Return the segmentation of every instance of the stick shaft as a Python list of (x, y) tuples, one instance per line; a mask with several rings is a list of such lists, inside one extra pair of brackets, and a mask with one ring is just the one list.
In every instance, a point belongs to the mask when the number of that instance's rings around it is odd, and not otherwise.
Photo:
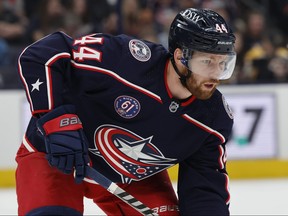
[(153, 210), (149, 208), (130, 194), (121, 188), (115, 183), (91, 167), (87, 166), (85, 168), (86, 176), (92, 179), (107, 190), (132, 207), (136, 210), (143, 215), (152, 216), (156, 216), (159, 214), (154, 213)]

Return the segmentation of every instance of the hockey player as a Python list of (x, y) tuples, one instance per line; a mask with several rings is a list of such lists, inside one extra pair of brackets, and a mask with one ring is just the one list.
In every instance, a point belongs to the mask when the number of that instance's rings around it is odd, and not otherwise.
[[(231, 133), (233, 122), (233, 116), (223, 96), (216, 88), (220, 81), (231, 77), (236, 59), (234, 48), (235, 37), (222, 17), (211, 10), (189, 8), (179, 13), (172, 22), (169, 37), (169, 51), (165, 50), (161, 45), (123, 35), (114, 36), (98, 33), (74, 39), (61, 32), (53, 33), (27, 47), (19, 57), (19, 74), (23, 83), (31, 110), (32, 116), (23, 140), (16, 157), (18, 165), (16, 174), (19, 215), (83, 215), (83, 196), (90, 198), (108, 215), (138, 215), (135, 210), (86, 177), (84, 166), (88, 164), (130, 193), (160, 215), (229, 215), (229, 182), (226, 170), (226, 158), (225, 145)], [(179, 162), (178, 187), (178, 199), (173, 189), (166, 170)]]

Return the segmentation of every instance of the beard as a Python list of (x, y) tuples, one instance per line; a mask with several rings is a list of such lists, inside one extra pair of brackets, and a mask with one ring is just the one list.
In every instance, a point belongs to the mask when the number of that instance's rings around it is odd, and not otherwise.
[(217, 85), (218, 87), (219, 82), (218, 80), (212, 79), (204, 78), (199, 75), (196, 75), (192, 73), (190, 77), (186, 80), (186, 88), (198, 99), (202, 100), (206, 100), (210, 98), (213, 94), (215, 92)]

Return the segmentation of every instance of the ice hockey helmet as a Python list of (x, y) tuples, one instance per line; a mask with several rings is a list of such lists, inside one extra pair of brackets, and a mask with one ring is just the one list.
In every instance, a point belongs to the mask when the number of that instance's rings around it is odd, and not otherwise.
[(222, 16), (215, 12), (211, 10), (207, 9), (201, 9), (189, 8), (178, 13), (171, 24), (169, 34), (169, 51), (172, 55), (177, 47), (183, 50), (184, 58), (188, 59), (191, 58), (192, 52), (190, 51), (198, 51), (219, 54), (235, 54), (234, 48), (235, 38), (234, 34), (225, 21)]

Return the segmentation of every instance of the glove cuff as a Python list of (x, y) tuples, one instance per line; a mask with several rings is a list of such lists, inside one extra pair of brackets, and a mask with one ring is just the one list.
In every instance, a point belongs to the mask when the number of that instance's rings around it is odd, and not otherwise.
[(76, 114), (64, 114), (45, 123), (42, 126), (45, 132), (45, 135), (48, 135), (55, 132), (68, 131), (78, 130), (83, 128), (80, 120)]
[(75, 130), (82, 129), (82, 124), (80, 120), (76, 114), (75, 113), (75, 107), (72, 105), (65, 105), (58, 107), (41, 117), (37, 122), (37, 126), (38, 130), (43, 134), (41, 135), (47, 135), (55, 132), (66, 131), (71, 131)]

